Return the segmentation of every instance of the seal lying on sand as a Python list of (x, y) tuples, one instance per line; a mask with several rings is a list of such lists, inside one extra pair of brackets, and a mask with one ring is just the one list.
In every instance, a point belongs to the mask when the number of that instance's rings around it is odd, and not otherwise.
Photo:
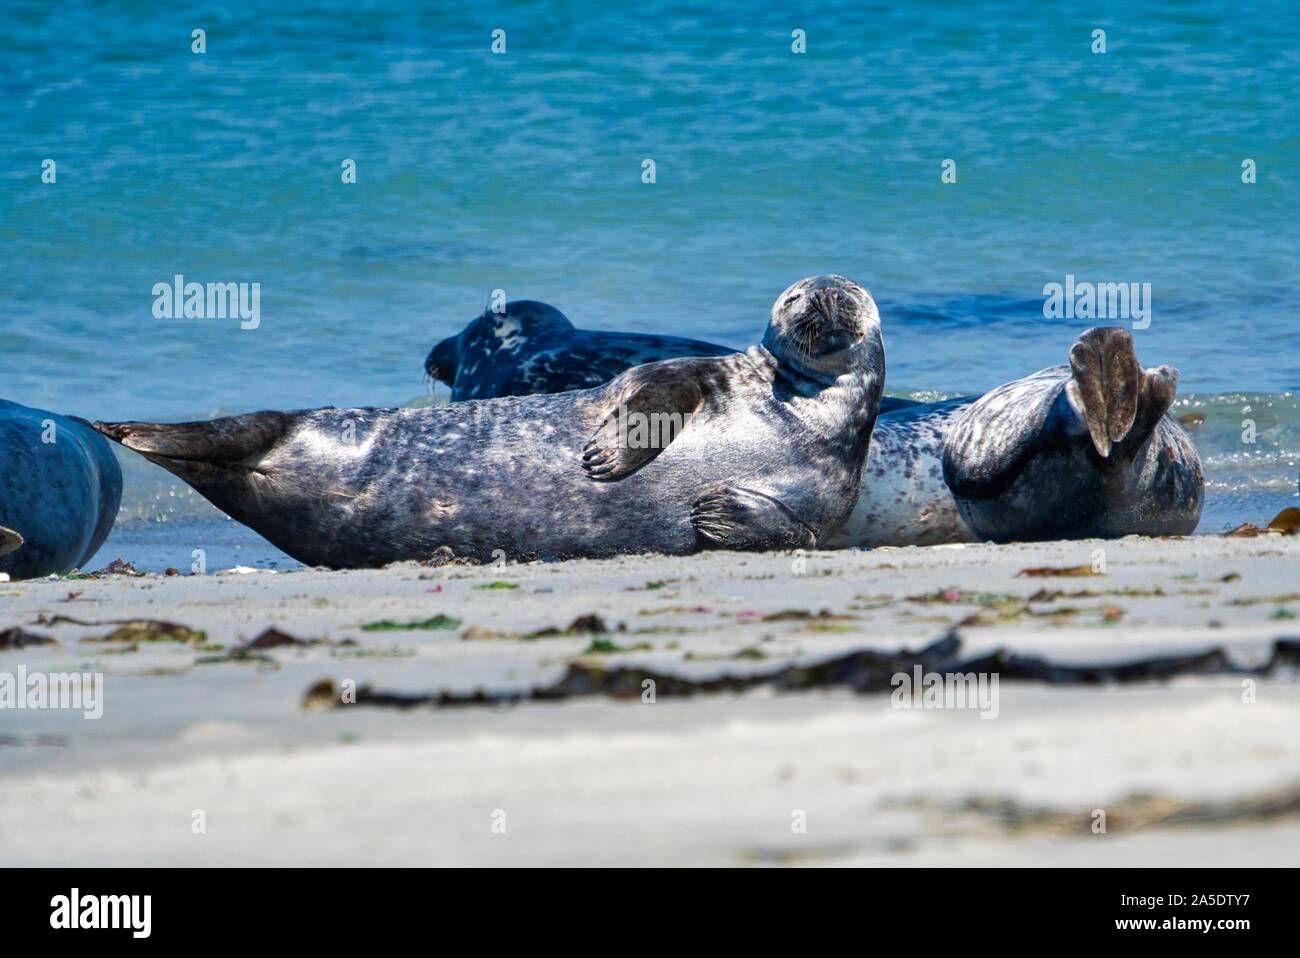
[[(980, 396), (924, 404), (884, 397), (864, 473), (864, 489), (848, 521), (826, 544), (842, 546), (921, 545), (989, 539), (1000, 541), (1191, 533), (1200, 519), (1204, 482), (1199, 457), (1179, 422), (1165, 414), (1173, 398), (1178, 371), (1165, 367), (1144, 372), (1138, 363), (1128, 331), (1096, 327), (1081, 334), (1070, 353), (1070, 365), (1049, 368)], [(628, 368), (628, 354), (646, 361), (661, 358), (654, 346), (665, 338), (578, 330), (556, 310), (542, 303), (509, 303), (503, 316), (476, 318), (460, 335), (437, 344), (426, 361), (426, 372), (453, 386), (453, 401), (460, 395), (493, 396), (506, 387), (513, 393), (562, 391), (579, 377), (585, 382), (614, 377)], [(459, 365), (459, 342), (474, 341), (472, 366)], [(675, 356), (698, 341), (677, 339), (670, 346)], [(724, 348), (705, 343), (701, 356)], [(510, 330), (505, 337), (492, 334), (497, 327)]]
[(120, 468), (107, 442), (84, 421), (0, 400), (0, 570), (16, 579), (66, 573), (85, 564), (97, 552), (113, 527), (120, 504), (123, 483)]
[(1089, 329), (1070, 348), (1070, 366), (1048, 369), (996, 389), (975, 400), (952, 424), (943, 443), (943, 475), (966, 522), (980, 537), (997, 541), (1192, 533), (1203, 508), (1204, 477), (1199, 457), (1181, 424), (1167, 413), (1176, 394), (1178, 371), (1168, 366), (1143, 370), (1136, 357), (1130, 333), (1114, 327)]
[(688, 553), (701, 548), (766, 549), (815, 546), (843, 522), (855, 502), (886, 369), (876, 306), (867, 291), (842, 276), (821, 276), (795, 283), (776, 301), (762, 345), (725, 356), (672, 359), (639, 366), (594, 389), (412, 409), (324, 409), (295, 412), (262, 412), (196, 423), (95, 423), (100, 431), (175, 473), (223, 510), (302, 562), (340, 567), (369, 566), (428, 557), (445, 545), (459, 556), (486, 559), (498, 548), (513, 558), (595, 556), (641, 552)]

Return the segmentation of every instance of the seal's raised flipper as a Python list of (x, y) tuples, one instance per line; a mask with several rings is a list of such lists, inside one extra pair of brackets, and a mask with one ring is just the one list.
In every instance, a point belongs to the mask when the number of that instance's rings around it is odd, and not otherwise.
[(582, 466), (591, 479), (599, 481), (618, 480), (636, 471), (661, 453), (689, 423), (690, 418), (700, 409), (707, 393), (717, 390), (719, 377), (709, 375), (718, 371), (718, 359), (686, 358), (652, 363), (629, 370), (610, 384), (605, 405), (605, 417), (582, 450)]
[(1180, 425), (1166, 414), (1176, 394), (1178, 372), (1169, 366), (1143, 370), (1134, 353), (1131, 334), (1120, 328), (1095, 328), (1081, 334), (1070, 351), (1070, 365), (1050, 368), (990, 391), (960, 412), (945, 433), (942, 475), (967, 526), (977, 538), (1002, 542), (1097, 537), (1109, 538), (1132, 534), (1188, 534), (1196, 527), (1202, 509), (1203, 477), (1198, 456)]
[(1102, 327), (1088, 330), (1079, 336), (1070, 350), (1070, 364), (1073, 376), (1066, 387), (1068, 398), (1084, 420), (1097, 453), (1104, 458), (1109, 457), (1113, 445), (1127, 439), (1141, 441), (1147, 437), (1172, 403), (1176, 390), (1178, 373), (1170, 367), (1143, 370), (1135, 354), (1132, 337), (1128, 331), (1117, 327)]
[(13, 552), (22, 546), (24, 542), (23, 536), (15, 530), (0, 525), (0, 556)]
[(219, 469), (251, 464), (283, 437), (290, 419), (289, 413), (258, 412), (206, 421), (179, 423), (122, 422), (118, 423), (94, 422), (94, 427), (100, 432), (187, 480), (199, 479)]
[(815, 534), (777, 499), (765, 494), (739, 486), (721, 485), (708, 490), (692, 504), (690, 520), (699, 535), (712, 547), (739, 550), (761, 550), (816, 547)]

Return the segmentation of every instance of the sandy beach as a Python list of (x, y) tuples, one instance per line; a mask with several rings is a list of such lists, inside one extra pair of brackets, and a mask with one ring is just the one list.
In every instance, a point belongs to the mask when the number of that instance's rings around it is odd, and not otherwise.
[[(369, 572), (294, 571), (49, 580), (0, 584), (0, 627), (55, 643), (0, 647), (0, 674), (100, 673), (102, 714), (31, 708), (0, 712), (0, 863), (8, 865), (854, 864), (1283, 865), (1300, 857), (1300, 694), (1296, 681), (1300, 538), (1271, 535), (773, 554), (717, 554), (481, 567), (403, 565)], [(890, 675), (965, 665), (998, 680), (990, 699), (963, 709), (894, 693)]]

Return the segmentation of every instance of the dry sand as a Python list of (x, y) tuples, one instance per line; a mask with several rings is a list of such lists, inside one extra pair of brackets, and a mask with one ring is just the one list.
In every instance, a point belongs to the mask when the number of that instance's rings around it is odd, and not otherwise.
[[(0, 585), (0, 624), (55, 637), (59, 644), (0, 651), (0, 673), (103, 672), (103, 717), (87, 721), (79, 711), (0, 710), (0, 864), (151, 864), (889, 864), (1282, 865), (1300, 861), (1300, 695), (1294, 663), (1256, 677), (1225, 673), (1096, 685), (1000, 680), (993, 720), (972, 709), (897, 708), (889, 691), (858, 694), (846, 688), (618, 698), (403, 710), (366, 703), (304, 709), (305, 693), (320, 681), (407, 694), (517, 690), (555, 682), (595, 639), (632, 651), (592, 653), (579, 661), (598, 668), (634, 667), (694, 678), (775, 672), (791, 662), (818, 663), (854, 649), (920, 650), (956, 627), (965, 657), (1000, 648), (1060, 665), (1123, 663), (1221, 648), (1240, 667), (1265, 664), (1276, 640), (1300, 633), (1300, 538), (1273, 536), (892, 549), (786, 554), (649, 557), (481, 568), (404, 566), (372, 571), (51, 580)], [(92, 643), (115, 625), (38, 624), (60, 615), (90, 622), (159, 618), (206, 632), (206, 648), (175, 642)], [(240, 659), (222, 656), (273, 625), (296, 637), (337, 643), (273, 649)], [(426, 620), (441, 615), (460, 621), (454, 629), (364, 631), (366, 622)], [(609, 634), (520, 638), (595, 614)], [(1103, 549), (1105, 575), (1026, 577), (1024, 568), (1091, 566)]]

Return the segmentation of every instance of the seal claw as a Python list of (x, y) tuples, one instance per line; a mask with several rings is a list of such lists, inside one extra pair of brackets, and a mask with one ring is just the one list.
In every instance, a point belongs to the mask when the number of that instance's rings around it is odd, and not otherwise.
[(764, 493), (738, 486), (722, 485), (706, 490), (692, 505), (689, 519), (699, 535), (710, 544), (721, 548), (738, 550), (800, 548), (814, 548), (816, 543), (815, 533), (777, 499)]
[(581, 460), (583, 468), (591, 479), (599, 481), (611, 481), (619, 479), (633, 472), (651, 458), (655, 450), (640, 450), (608, 446), (604, 443), (617, 441), (616, 437), (608, 434), (616, 432), (610, 421), (606, 422), (588, 442), (584, 447)]

